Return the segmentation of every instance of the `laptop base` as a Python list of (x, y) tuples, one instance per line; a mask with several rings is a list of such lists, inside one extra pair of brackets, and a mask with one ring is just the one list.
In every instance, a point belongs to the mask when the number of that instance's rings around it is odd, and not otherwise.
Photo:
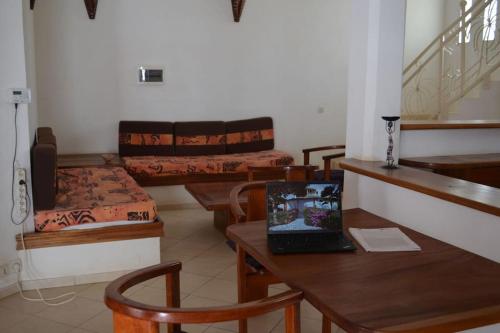
[(326, 234), (322, 235), (321, 234), (309, 235), (304, 234), (296, 235), (292, 235), (288, 234), (284, 235), (274, 235), (268, 234), (268, 246), (273, 254), (311, 253), (327, 253), (352, 251), (357, 250), (353, 242), (342, 235), (334, 235), (334, 236)]

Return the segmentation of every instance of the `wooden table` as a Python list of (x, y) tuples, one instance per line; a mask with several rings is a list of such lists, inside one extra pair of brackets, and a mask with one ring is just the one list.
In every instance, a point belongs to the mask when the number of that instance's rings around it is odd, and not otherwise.
[(428, 169), (436, 173), (477, 183), (500, 188), (500, 154), (484, 154), (462, 155), (439, 156), (423, 157), (412, 157), (401, 159), (398, 161), (402, 165), (413, 167)]
[(118, 154), (95, 153), (93, 154), (68, 154), (58, 155), (57, 160), (58, 168), (88, 167), (104, 166), (115, 167), (119, 167), (124, 166)]
[[(198, 183), (186, 184), (185, 188), (206, 210), (214, 212), (214, 226), (225, 234), (226, 227), (234, 222), (232, 215), (230, 211), (229, 198), (230, 191), (236, 186), (243, 182), (221, 182), (219, 183)], [(241, 206), (246, 206), (247, 200), (246, 195), (242, 195), (240, 199)]]
[[(273, 255), (267, 248), (266, 221), (232, 225), (227, 228), (227, 236), (238, 244), (240, 252), (248, 252), (271, 272), (291, 287), (302, 290), (306, 299), (320, 311), (338, 325), (349, 332), (454, 332), (492, 324), (500, 323), (500, 264), (491, 261), (398, 225), (360, 209), (344, 211), (344, 226), (368, 228), (397, 226), (423, 248), (420, 252), (367, 253), (358, 244), (358, 250), (353, 253), (278, 255)], [(244, 281), (239, 279), (239, 294), (243, 295)], [(245, 264), (239, 259), (237, 271)], [(245, 257), (239, 254), (238, 259)]]

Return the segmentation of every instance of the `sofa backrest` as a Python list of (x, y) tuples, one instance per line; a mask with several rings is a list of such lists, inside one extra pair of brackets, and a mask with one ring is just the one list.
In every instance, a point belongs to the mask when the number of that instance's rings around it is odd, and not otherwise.
[(226, 151), (225, 146), (226, 141), (225, 128), (225, 123), (222, 121), (201, 121), (197, 122), (176, 122), (174, 126), (175, 130), (175, 151), (176, 155), (181, 156), (208, 155), (216, 155), (225, 154)]
[(121, 121), (119, 124), (119, 152), (120, 156), (139, 156), (152, 155), (165, 156), (174, 155), (174, 143), (173, 139), (174, 129), (173, 123), (169, 122), (137, 121)]
[(260, 118), (256, 118), (226, 122), (226, 138), (227, 142), (226, 149), (226, 153), (240, 153), (261, 151), (266, 150), (270, 150), (274, 148), (274, 140), (273, 121), (271, 117), (262, 117)]
[(166, 122), (138, 121), (121, 121), (119, 125), (119, 156), (143, 156), (148, 155), (167, 156), (172, 155), (181, 156), (216, 155), (262, 151), (274, 149), (274, 138), (273, 121), (271, 116), (226, 122), (220, 121)]
[(34, 144), (31, 151), (32, 185), (34, 210), (47, 210), (55, 208), (57, 189), (57, 181), (56, 177), (57, 169), (57, 147), (56, 138), (53, 134), (51, 128), (47, 127), (39, 127), (36, 132)]

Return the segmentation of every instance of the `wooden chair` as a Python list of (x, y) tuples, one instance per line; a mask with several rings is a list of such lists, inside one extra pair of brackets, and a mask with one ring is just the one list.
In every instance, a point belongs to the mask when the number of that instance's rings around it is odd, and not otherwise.
[[(246, 320), (248, 318), (261, 315), (284, 308), (285, 312), (285, 333), (300, 333), (300, 303), (303, 297), (302, 292), (298, 291), (288, 291), (275, 296), (251, 302), (229, 306), (206, 308), (180, 308), (180, 283), (179, 274), (181, 267), (181, 262), (172, 262), (149, 267), (133, 272), (123, 276), (110, 283), (107, 287), (105, 293), (105, 303), (113, 312), (114, 333), (159, 333), (159, 323), (168, 323), (168, 333), (182, 333), (180, 324), (199, 324), (238, 320), (243, 321), (245, 327), (240, 328), (240, 333), (246, 333)], [(167, 307), (154, 306), (140, 303), (126, 298), (123, 294), (126, 290), (144, 281), (163, 275), (166, 275), (166, 301)]]
[(328, 150), (341, 150), (340, 152), (323, 156), (322, 157), (324, 165), (323, 170), (317, 170), (315, 174), (315, 179), (318, 180), (331, 181), (339, 184), (342, 189), (343, 187), (344, 171), (339, 169), (332, 169), (331, 164), (332, 160), (345, 156), (345, 145), (330, 145), (332, 146), (327, 146), (303, 149), (303, 155), (304, 164), (310, 164), (310, 157), (311, 153), (316, 152)]

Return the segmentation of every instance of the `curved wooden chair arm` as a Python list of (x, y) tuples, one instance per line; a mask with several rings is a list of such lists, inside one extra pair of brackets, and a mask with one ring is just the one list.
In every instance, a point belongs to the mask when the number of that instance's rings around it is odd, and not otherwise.
[(310, 153), (313, 152), (329, 150), (341, 149), (345, 149), (347, 147), (344, 145), (332, 145), (328, 146), (325, 146), (310, 148), (303, 149), (302, 151), (304, 155), (304, 158), (303, 163), (305, 164), (309, 164), (310, 162)]
[(246, 222), (246, 213), (242, 208), (239, 201), (239, 195), (244, 191), (252, 190), (253, 189), (262, 188), (267, 183), (264, 181), (258, 181), (254, 182), (244, 183), (236, 186), (232, 189), (230, 193), (229, 200), (231, 212), (237, 222)]
[(188, 323), (193, 324), (198, 324), (219, 322), (236, 320), (258, 316), (270, 312), (283, 308), (287, 308), (294, 305), (298, 305), (303, 298), (302, 291), (288, 291), (274, 296), (251, 302), (229, 306), (214, 307), (208, 308), (188, 308), (152, 306), (131, 300), (123, 296), (123, 292), (135, 285), (146, 280), (165, 274), (172, 274), (177, 277), (176, 282), (177, 286), (174, 290), (179, 293), (178, 283), (179, 283), (178, 277), (181, 266), (180, 262), (174, 262), (148, 267), (125, 275), (112, 282), (106, 289), (105, 294), (105, 302), (107, 306), (117, 313), (130, 317), (145, 321), (150, 321), (159, 323), (180, 324)]

